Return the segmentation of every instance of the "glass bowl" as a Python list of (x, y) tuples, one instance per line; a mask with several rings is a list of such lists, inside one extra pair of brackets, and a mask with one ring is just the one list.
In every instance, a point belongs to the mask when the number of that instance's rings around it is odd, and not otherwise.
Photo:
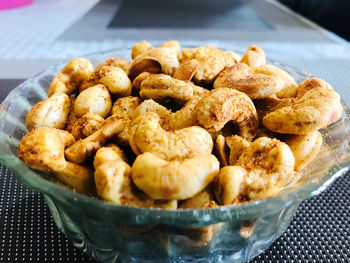
[[(340, 120), (322, 131), (324, 142), (321, 152), (309, 166), (299, 182), (287, 186), (275, 197), (238, 205), (223, 206), (218, 208), (195, 210), (168, 210), (137, 208), (112, 204), (73, 192), (58, 182), (53, 177), (27, 167), (17, 156), (17, 147), (20, 139), (28, 132), (25, 126), (25, 118), (27, 113), (35, 103), (46, 98), (49, 85), (53, 78), (67, 62), (62, 62), (27, 80), (12, 91), (0, 106), (0, 161), (10, 169), (23, 184), (42, 193), (50, 209), (57, 226), (74, 244), (88, 255), (101, 262), (243, 262), (251, 259), (268, 248), (287, 228), (299, 204), (304, 200), (320, 193), (336, 178), (348, 171), (350, 157), (349, 152), (349, 110), (343, 102), (344, 111)], [(120, 49), (86, 56), (95, 66), (109, 57), (120, 57), (129, 59), (130, 49)], [(309, 74), (275, 61), (268, 61), (291, 73), (298, 83), (310, 77)]]

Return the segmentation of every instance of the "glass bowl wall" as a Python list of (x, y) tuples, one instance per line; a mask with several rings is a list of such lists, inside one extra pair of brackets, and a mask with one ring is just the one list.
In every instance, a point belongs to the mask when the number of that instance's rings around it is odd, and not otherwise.
[[(46, 98), (49, 84), (66, 62), (64, 62), (50, 68), (38, 75), (25, 81), (12, 91), (0, 106), (0, 159), (23, 184), (42, 193), (51, 211), (58, 228), (79, 248), (100, 262), (240, 262), (247, 261), (268, 248), (287, 228), (300, 202), (323, 191), (335, 178), (347, 172), (349, 168), (349, 111), (345, 104), (342, 119), (322, 131), (324, 142), (321, 152), (310, 165), (300, 181), (287, 187), (275, 197), (239, 205), (199, 210), (180, 210), (172, 211), (157, 209), (147, 209), (114, 205), (100, 200), (75, 193), (56, 181), (53, 177), (29, 168), (17, 158), (17, 148), (19, 140), (28, 132), (25, 126), (25, 118), (27, 113), (34, 104)], [(86, 56), (95, 66), (109, 57), (120, 57), (129, 59), (130, 49), (120, 49)], [(298, 83), (310, 77), (309, 74), (275, 61), (268, 61), (291, 73)]]

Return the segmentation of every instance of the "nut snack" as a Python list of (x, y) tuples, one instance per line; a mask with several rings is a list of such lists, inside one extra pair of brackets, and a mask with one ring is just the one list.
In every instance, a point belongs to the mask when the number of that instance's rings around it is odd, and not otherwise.
[(237, 53), (208, 46), (182, 50), (178, 41), (165, 42), (156, 48), (144, 41), (134, 45), (131, 53), (132, 61), (119, 58), (109, 58), (94, 69), (91, 62), (84, 58), (73, 58), (54, 78), (49, 89), (49, 97), (33, 106), (26, 117), (26, 126), (29, 132), (19, 142), (18, 157), (31, 168), (45, 172), (56, 178), (74, 191), (120, 205), (167, 209), (200, 209), (239, 204), (275, 196), (287, 185), (298, 181), (303, 175), (303, 171), (322, 149), (322, 136), (319, 131), (340, 119), (343, 110), (339, 96), (326, 81), (313, 77), (298, 84), (286, 70), (267, 64), (264, 50), (258, 46), (250, 46), (241, 58)]

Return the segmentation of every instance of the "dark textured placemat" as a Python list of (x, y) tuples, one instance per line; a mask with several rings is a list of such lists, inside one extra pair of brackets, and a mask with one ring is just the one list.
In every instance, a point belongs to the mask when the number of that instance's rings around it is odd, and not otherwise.
[[(271, 245), (269, 249), (252, 260), (251, 263), (270, 262), (350, 262), (350, 172), (348, 174), (338, 179), (322, 194), (302, 203), (295, 215), (287, 231)], [(41, 194), (26, 188), (19, 184), (7, 168), (0, 164), (0, 262), (96, 262), (73, 246), (69, 240), (58, 230), (52, 218), (49, 210)], [(18, 85), (23, 80), (11, 79), (9, 80), (0, 80), (0, 102), (4, 99), (11, 89)]]

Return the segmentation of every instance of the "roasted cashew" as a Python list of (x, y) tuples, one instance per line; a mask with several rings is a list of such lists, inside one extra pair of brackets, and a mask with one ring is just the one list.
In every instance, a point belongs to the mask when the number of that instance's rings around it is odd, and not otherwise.
[(341, 116), (343, 110), (339, 96), (328, 83), (323, 80), (316, 78), (311, 78), (300, 83), (298, 87), (298, 92), (296, 97), (288, 100), (282, 106), (266, 115), (263, 119), (263, 125), (268, 129), (275, 132), (290, 134), (304, 134), (321, 129), (337, 121)]
[(232, 136), (225, 137), (226, 143), (228, 146), (230, 150), (229, 161), (229, 165), (235, 165), (237, 161), (243, 152), (249, 147), (250, 143), (251, 142), (247, 140), (242, 137), (236, 135), (232, 135)]
[(278, 77), (274, 75), (266, 75), (254, 72), (250, 67), (243, 63), (238, 63), (222, 71), (216, 79), (214, 83), (214, 88), (227, 88), (236, 89), (240, 91), (245, 93), (252, 99), (264, 98), (274, 94), (282, 89), (284, 84), (282, 80)]
[(200, 154), (210, 154), (213, 147), (213, 142), (211, 136), (207, 131), (200, 127), (194, 126), (178, 130), (170, 131), (166, 131), (161, 127), (160, 118), (156, 113), (150, 112), (146, 112), (146, 113), (134, 119), (131, 127), (129, 141), (131, 147), (134, 153), (138, 155), (145, 152), (150, 152), (158, 157), (166, 160), (190, 158), (191, 157)]
[(239, 62), (240, 62), (241, 58), (242, 57), (238, 54), (234, 52), (230, 51), (226, 51), (220, 50), (223, 54), (225, 59), (225, 67), (229, 67)]
[(151, 153), (147, 152), (137, 157), (132, 167), (132, 179), (137, 187), (151, 197), (155, 199), (163, 199), (182, 200), (190, 198), (204, 189), (212, 181), (219, 171), (219, 163), (215, 156), (208, 154), (202, 154), (180, 161), (166, 161), (157, 157)]
[(101, 70), (106, 67), (118, 67), (127, 72), (131, 62), (125, 59), (121, 58), (111, 58), (109, 59), (108, 59), (98, 65), (95, 70), (95, 73), (100, 71)]
[(218, 205), (215, 201), (215, 195), (213, 191), (209, 185), (208, 187), (203, 190), (192, 197), (182, 202), (179, 208), (184, 209), (200, 209), (213, 208), (218, 207)]
[(93, 72), (93, 67), (90, 61), (84, 58), (75, 58), (70, 61), (64, 67), (55, 77), (50, 85), (48, 93), (49, 97), (57, 93), (64, 93), (69, 95), (75, 92), (78, 87), (82, 81), (91, 79)]
[(162, 43), (159, 47), (161, 48), (163, 47), (172, 49), (173, 52), (177, 55), (181, 54), (180, 53), (180, 46), (179, 42), (175, 40), (173, 40), (166, 42)]
[(132, 117), (133, 113), (140, 103), (141, 102), (140, 98), (136, 97), (128, 96), (129, 97), (118, 98), (120, 99), (116, 100), (113, 106), (112, 110), (112, 114), (121, 118), (125, 120), (125, 126), (123, 130), (117, 136), (119, 143), (123, 144), (124, 145), (129, 145), (130, 128), (132, 120)]
[(152, 45), (148, 42), (144, 40), (143, 42), (137, 43), (132, 47), (131, 54), (132, 59), (134, 59), (140, 55), (151, 49), (152, 49)]
[(193, 113), (198, 123), (210, 132), (216, 132), (221, 130), (225, 124), (231, 121), (235, 122), (238, 126), (240, 130), (240, 135), (245, 138), (252, 139), (255, 135), (258, 123), (257, 113), (253, 103), (247, 95), (239, 91), (233, 89), (219, 88), (211, 91), (209, 95), (203, 97), (197, 104), (194, 109)]
[(76, 140), (84, 139), (85, 138), (89, 136), (99, 129), (104, 125), (105, 121), (101, 116), (95, 113), (87, 113), (80, 118), (70, 127), (69, 131), (73, 136)]
[(119, 161), (117, 160), (123, 161), (127, 163), (127, 161), (126, 157), (124, 153), (117, 145), (113, 144), (107, 144), (106, 146), (102, 147), (96, 151), (96, 153), (94, 157), (93, 165), (95, 169), (100, 166), (109, 161)]
[(287, 145), (288, 145), (293, 153), (295, 160), (295, 171), (299, 171), (303, 169), (316, 157), (320, 150), (322, 145), (322, 136), (319, 131), (315, 131), (304, 135), (296, 135), (286, 141)]
[(153, 73), (159, 73), (160, 71), (168, 75), (173, 75), (174, 72), (179, 65), (179, 62), (177, 57), (178, 51), (177, 47), (172, 44), (169, 46), (161, 46), (157, 48), (152, 48), (137, 56), (132, 62), (129, 69), (129, 76), (132, 81), (136, 77), (141, 73), (145, 71)]
[(215, 150), (215, 155), (216, 155), (220, 163), (220, 166), (223, 167), (228, 165), (228, 159), (227, 155), (229, 154), (228, 151), (229, 150), (226, 143), (225, 138), (225, 137), (220, 134), (216, 137), (214, 152)]
[(64, 149), (75, 142), (74, 137), (69, 132), (50, 127), (40, 127), (33, 130), (22, 138), (18, 147), (18, 157), (30, 167), (37, 170), (54, 173), (57, 178), (68, 186), (76, 190), (77, 192), (86, 193), (90, 192), (92, 185), (92, 183), (89, 170), (83, 166), (68, 162), (64, 159)]
[(238, 159), (245, 149), (249, 147), (250, 143), (250, 142), (242, 137), (235, 135), (225, 137), (221, 135), (218, 135), (216, 139), (215, 148), (218, 157), (222, 167), (229, 165), (235, 165)]
[(89, 88), (88, 88), (80, 93), (76, 99), (74, 105), (74, 109), (76, 117), (81, 117), (87, 113), (95, 113), (99, 115), (104, 118), (110, 113), (112, 106), (111, 98), (110, 94), (108, 90), (103, 84), (98, 84), (94, 86)]
[(199, 67), (194, 76), (194, 82), (198, 84), (211, 84), (221, 71), (225, 68), (226, 64), (225, 54), (213, 46), (206, 46), (197, 48), (189, 58), (190, 59), (194, 59), (198, 61)]
[(148, 72), (143, 72), (140, 74), (133, 80), (132, 85), (133, 90), (137, 92), (138, 93), (141, 87), (141, 84), (142, 82), (150, 77), (152, 77), (152, 75), (156, 75), (155, 74)]
[(86, 158), (90, 157), (93, 153), (104, 145), (108, 139), (121, 132), (125, 125), (125, 121), (117, 116), (112, 116), (107, 119), (105, 124), (98, 130), (86, 138), (78, 141), (65, 150), (65, 155), (67, 159), (75, 163), (79, 164), (85, 161)]
[(111, 93), (118, 96), (127, 96), (131, 95), (131, 82), (127, 74), (124, 70), (117, 66), (103, 66), (95, 71), (96, 78), (96, 82), (103, 84), (107, 87), (110, 92)]
[(216, 197), (223, 205), (240, 203), (241, 202), (262, 199), (277, 193), (294, 175), (294, 157), (288, 145), (275, 139), (261, 137), (254, 141), (250, 145), (242, 154), (239, 158), (235, 166), (227, 166), (222, 168), (216, 180)]
[(266, 58), (264, 50), (260, 47), (255, 45), (250, 45), (247, 50), (243, 56), (241, 60), (241, 63), (245, 63), (246, 64), (252, 68), (255, 68), (262, 65), (266, 64)]
[(43, 127), (51, 127), (60, 129), (64, 129), (66, 125), (70, 107), (70, 101), (69, 96), (63, 93), (55, 94), (47, 99), (44, 100), (34, 105), (28, 113), (26, 119), (26, 126), (29, 131), (33, 130), (34, 128)]
[(142, 192), (138, 193), (132, 183), (131, 176), (131, 168), (125, 161), (125, 157), (120, 149), (115, 145), (107, 145), (109, 146), (100, 148), (96, 153), (94, 160), (95, 173), (94, 175), (97, 193), (102, 198), (107, 201), (117, 204), (142, 207), (159, 207), (167, 209), (177, 209), (177, 201), (157, 201), (150, 198)]
[(79, 91), (80, 93), (84, 90), (97, 84), (105, 84), (111, 93), (120, 96), (126, 96), (131, 94), (131, 82), (127, 74), (130, 65), (130, 61), (120, 58), (112, 58), (106, 60), (97, 66), (93, 74), (91, 79), (82, 81), (80, 85)]
[(173, 78), (185, 81), (189, 81), (191, 80), (198, 69), (200, 65), (198, 61), (194, 59), (191, 59), (186, 61), (179, 66), (174, 73)]
[(288, 98), (293, 97), (296, 95), (298, 86), (294, 79), (289, 73), (284, 70), (273, 65), (267, 64), (262, 64), (254, 69), (254, 73), (257, 74), (263, 74), (269, 76), (273, 76), (277, 77), (283, 81), (283, 85), (282, 89), (277, 92), (276, 94), (278, 98)]
[(128, 73), (128, 76), (132, 82), (137, 76), (138, 76), (142, 73), (146, 72), (151, 73), (160, 73), (162, 69), (160, 62), (157, 59), (148, 57), (145, 58), (141, 55), (134, 60), (130, 66)]
[(144, 101), (137, 107), (133, 113), (132, 120), (143, 114), (147, 112), (154, 112), (160, 117), (161, 123), (162, 128), (166, 130), (175, 130), (184, 128), (189, 127), (195, 125), (195, 120), (192, 113), (195, 106), (201, 98), (197, 96), (186, 102), (182, 108), (174, 113), (165, 107), (154, 101), (150, 99)]
[(184, 81), (179, 80), (175, 79), (170, 76), (162, 74), (155, 75), (150, 75), (145, 79), (141, 83), (140, 89), (140, 93), (139, 93), (142, 98), (150, 98), (155, 100), (164, 98), (169, 97), (176, 99), (185, 101), (191, 99), (193, 96), (193, 85)]

